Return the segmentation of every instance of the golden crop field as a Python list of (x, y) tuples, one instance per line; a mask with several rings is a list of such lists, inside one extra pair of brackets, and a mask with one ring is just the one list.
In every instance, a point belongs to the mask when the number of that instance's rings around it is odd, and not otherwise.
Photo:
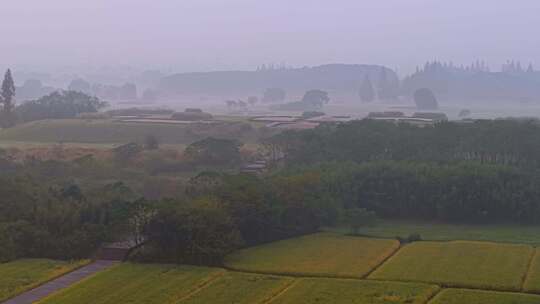
[(226, 266), (232, 269), (243, 271), (260, 272), (274, 274), (320, 276), (324, 276), (348, 278), (359, 278), (367, 274), (398, 249), (400, 244), (396, 240), (355, 237), (329, 233), (320, 233), (276, 242), (239, 251), (227, 257), (225, 262)]
[(345, 304), (421, 304), (425, 303), (439, 290), (438, 286), (425, 284), (369, 281), (363, 281), (343, 279), (315, 279), (299, 279), (291, 288), (271, 302), (273, 304), (294, 304), (298, 303), (309, 304), (322, 304), (326, 303)]
[(468, 287), (501, 290), (519, 291), (528, 268), (529, 262), (534, 250), (531, 246), (524, 245), (497, 244), (488, 242), (454, 241), (452, 242), (417, 242), (404, 247), (383, 265), (370, 275), (369, 279), (376, 279), (398, 281), (410, 281), (436, 283), (452, 287)]
[(227, 304), (234, 303), (239, 304), (246, 303), (244, 304), (264, 303), (285, 289), (293, 282), (293, 278), (280, 277), (264, 275), (248, 274), (229, 272), (213, 282), (199, 292), (188, 298), (180, 302), (183, 304), (205, 304), (209, 303), (216, 304)]
[(496, 292), (475, 290), (455, 289), (448, 289), (441, 291), (429, 304), (540, 304), (540, 296), (536, 295), (502, 292)]
[(88, 261), (66, 262), (43, 259), (24, 259), (6, 263), (0, 265), (0, 302), (40, 285), (55, 278), (71, 271), (88, 263)]
[(535, 254), (535, 255), (530, 265), (528, 274), (526, 279), (524, 283), (523, 289), (528, 292), (540, 293), (540, 248), (537, 248)]
[(56, 304), (115, 304), (119, 303), (146, 304), (160, 304), (177, 303), (180, 299), (184, 298), (213, 280), (224, 274), (225, 270), (202, 267), (148, 264), (139, 264), (125, 263), (99, 273), (71, 287), (57, 293), (39, 302), (39, 303)]

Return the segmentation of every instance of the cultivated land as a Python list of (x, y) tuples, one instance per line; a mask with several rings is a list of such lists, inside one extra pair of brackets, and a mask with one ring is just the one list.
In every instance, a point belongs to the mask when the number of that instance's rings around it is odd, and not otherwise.
[(540, 304), (540, 296), (536, 295), (531, 295), (512, 293), (495, 292), (474, 290), (454, 289), (447, 289), (438, 294), (429, 304)]
[(299, 279), (294, 286), (270, 303), (275, 304), (295, 304), (299, 303), (310, 304), (331, 303), (342, 304), (397, 304), (401, 303), (414, 304), (423, 304), (439, 290), (439, 287), (432, 285), (408, 283), (382, 282), (335, 279)]
[(531, 246), (465, 241), (453, 241), (451, 242), (417, 242), (406, 246), (368, 277), (372, 279), (378, 279), (396, 281), (410, 281), (435, 283), (453, 287), (465, 287), (500, 290), (520, 291), (534, 250)]
[[(495, 225), (474, 225), (450, 224), (415, 221), (385, 220), (380, 220), (374, 227), (363, 227), (360, 232), (363, 235), (371, 237), (387, 238), (404, 237), (415, 233), (420, 234), (423, 240), (439, 241), (460, 240), (469, 240), (529, 244), (536, 246), (540, 246), (540, 226), (510, 225), (501, 224)], [(350, 228), (341, 228), (335, 229), (333, 228), (329, 230), (344, 233), (348, 233)]]
[(33, 288), (84, 265), (89, 261), (67, 262), (57, 261), (42, 259), (24, 259), (6, 263), (0, 265), (0, 302)]
[(353, 278), (360, 278), (366, 275), (396, 251), (399, 247), (399, 243), (395, 240), (374, 239), (348, 236), (330, 233), (321, 233), (297, 238), (280, 241), (239, 251), (226, 258), (225, 265), (232, 269), (244, 271), (269, 273), (276, 274), (318, 276)]
[(87, 279), (40, 302), (53, 304), (114, 304), (118, 303), (149, 304), (158, 304), (175, 303), (191, 294), (215, 279), (224, 274), (224, 270), (211, 268), (186, 266), (137, 264), (127, 263), (112, 268)]
[(540, 295), (540, 248), (536, 248), (536, 250), (534, 258), (531, 263), (529, 268), (529, 272), (525, 281), (523, 289), (528, 292), (539, 293)]
[(256, 127), (252, 124), (231, 121), (214, 124), (190, 124), (186, 125), (155, 123), (129, 123), (106, 119), (53, 119), (30, 122), (7, 129), (0, 130), (0, 142), (10, 142), (51, 143), (63, 142), (68, 143), (117, 144), (132, 141), (142, 140), (146, 135), (155, 135), (162, 143), (175, 144), (188, 144), (192, 142), (209, 136), (234, 138), (246, 143), (252, 143), (257, 141)]
[(181, 302), (183, 303), (196, 304), (205, 304), (210, 303), (215, 304), (246, 303), (244, 304), (266, 303), (276, 295), (285, 290), (294, 280), (291, 278), (252, 274), (247, 274), (230, 272), (213, 282), (199, 292)]

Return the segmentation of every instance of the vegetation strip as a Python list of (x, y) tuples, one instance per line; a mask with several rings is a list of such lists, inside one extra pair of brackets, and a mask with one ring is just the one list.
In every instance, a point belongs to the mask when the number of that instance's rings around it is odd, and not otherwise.
[(429, 304), (518, 304), (540, 304), (540, 296), (528, 294), (509, 292), (503, 292), (479, 290), (463, 289), (444, 289), (435, 297), (432, 300)]
[(522, 279), (522, 282), (520, 291), (525, 291), (525, 286), (530, 275), (532, 271), (533, 266), (533, 262), (538, 252), (538, 249), (535, 249), (531, 254), (527, 267), (527, 270), (524, 275)]
[(283, 289), (279, 290), (279, 291), (262, 302), (262, 304), (267, 304), (272, 303), (272, 301), (284, 294), (295, 286), (301, 279), (297, 278), (293, 278), (295, 279), (290, 280), (289, 284), (285, 285)]
[(178, 299), (177, 302), (181, 302), (186, 300), (192, 297), (207, 287), (213, 282), (217, 280), (221, 277), (225, 275), (227, 273), (224, 271), (220, 272), (218, 272), (208, 277), (208, 279), (203, 282), (194, 289), (184, 296)]

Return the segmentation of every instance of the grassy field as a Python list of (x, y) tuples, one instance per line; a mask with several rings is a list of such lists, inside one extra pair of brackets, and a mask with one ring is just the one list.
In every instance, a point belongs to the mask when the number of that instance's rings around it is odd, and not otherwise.
[(423, 304), (440, 289), (433, 285), (406, 283), (363, 281), (336, 279), (301, 279), (291, 288), (271, 302), (273, 304), (295, 304), (299, 303), (312, 304), (332, 303), (339, 304), (397, 304), (401, 303), (414, 304)]
[(128, 263), (119, 265), (100, 273), (73, 286), (49, 297), (38, 303), (57, 304), (115, 304), (119, 303), (146, 304), (160, 304), (175, 303), (220, 275), (224, 274), (223, 270), (210, 268), (183, 266), (134, 264)]
[(437, 295), (429, 304), (540, 304), (540, 296), (515, 293), (510, 293), (494, 292), (473, 290), (455, 289), (446, 289)]
[(42, 259), (24, 259), (6, 263), (0, 265), (0, 302), (33, 288), (86, 264), (89, 261), (67, 262), (57, 261)]
[(383, 265), (370, 275), (370, 279), (378, 279), (396, 281), (410, 281), (436, 283), (454, 287), (468, 287), (499, 290), (519, 291), (528, 268), (529, 262), (534, 250), (531, 246), (465, 241), (454, 241), (452, 242), (417, 242), (404, 247)]
[(282, 291), (286, 288), (293, 282), (292, 278), (269, 276), (265, 275), (247, 274), (230, 272), (213, 282), (207, 287), (203, 289), (199, 292), (180, 302), (183, 304), (205, 304), (209, 303), (216, 304), (231, 304), (229, 303), (246, 304), (265, 303), (274, 296)]
[[(530, 244), (536, 246), (540, 246), (540, 226), (532, 226), (510, 225), (501, 224), (495, 225), (467, 225), (412, 221), (386, 220), (380, 220), (376, 226), (362, 228), (360, 233), (366, 236), (384, 238), (394, 238), (397, 236), (405, 237), (416, 232), (425, 240), (440, 241), (453, 240), (471, 240), (500, 242)], [(349, 228), (330, 229), (333, 231), (343, 233), (349, 233)]]
[(387, 258), (400, 246), (396, 240), (384, 240), (346, 236), (329, 233), (320, 233), (302, 237), (280, 241), (239, 251), (226, 258), (225, 264), (232, 269), (277, 274), (342, 277), (349, 278), (359, 278), (365, 275)]
[(535, 254), (535, 255), (530, 265), (528, 274), (523, 286), (525, 291), (530, 292), (539, 293), (540, 295), (540, 248), (537, 248)]
[(162, 143), (175, 144), (188, 144), (199, 139), (210, 136), (221, 137), (233, 137), (246, 143), (256, 142), (257, 128), (249, 124), (229, 122), (213, 125), (179, 125), (155, 123), (125, 123), (112, 120), (67, 119), (37, 121), (19, 125), (9, 129), (0, 130), (0, 142), (21, 142), (44, 143), (55, 143), (60, 142), (75, 143), (117, 144), (132, 141), (142, 140), (146, 135), (155, 135)]

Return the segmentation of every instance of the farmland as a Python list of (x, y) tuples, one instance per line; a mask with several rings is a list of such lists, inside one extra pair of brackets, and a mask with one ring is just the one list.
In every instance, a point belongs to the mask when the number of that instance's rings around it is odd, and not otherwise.
[(442, 284), (446, 286), (457, 287), (470, 287), (487, 289), (519, 291), (527, 271), (533, 248), (525, 245), (515, 245), (465, 241), (455, 241), (451, 242), (418, 242), (404, 247), (399, 252), (368, 277), (373, 279), (426, 282)]
[(438, 294), (430, 304), (540, 304), (540, 296), (514, 293), (509, 293), (485, 291), (474, 290), (454, 289), (447, 289)]
[(64, 274), (85, 264), (86, 261), (75, 262), (71, 263), (41, 259), (25, 259), (2, 264), (0, 264), (0, 302), (5, 300)]
[[(423, 240), (438, 241), (461, 240), (486, 241), (513, 243), (530, 244), (536, 246), (540, 245), (540, 226), (508, 224), (492, 224), (474, 225), (419, 221), (391, 220), (380, 220), (376, 225), (369, 227), (363, 227), (360, 232), (363, 235), (371, 237), (386, 238), (394, 238), (397, 236), (406, 237), (411, 234), (420, 234)], [(330, 229), (333, 231), (345, 233), (349, 231), (347, 227)]]
[(99, 304), (132, 303), (160, 303), (174, 303), (187, 296), (193, 291), (205, 285), (210, 280), (214, 279), (223, 274), (222, 270), (210, 268), (185, 266), (133, 264), (127, 263), (112, 268), (83, 281), (40, 302), (53, 304), (82, 304), (86, 303)]
[(396, 304), (400, 303), (417, 304), (425, 303), (439, 288), (433, 285), (406, 283), (363, 281), (336, 279), (301, 279), (293, 287), (274, 300), (271, 304), (290, 304), (303, 303), (307, 304), (324, 303), (363, 304), (368, 303), (379, 304), (392, 303)]
[(533, 259), (529, 268), (529, 272), (527, 277), (524, 283), (524, 290), (529, 292), (540, 293), (540, 249), (538, 248), (537, 248)]
[(216, 304), (243, 303), (247, 304), (256, 303), (262, 303), (268, 300), (286, 288), (292, 283), (293, 279), (289, 278), (269, 276), (265, 275), (247, 274), (229, 272), (213, 282), (207, 287), (189, 298), (185, 299), (182, 303), (191, 304), (200, 304), (211, 303)]
[(225, 265), (231, 269), (276, 274), (359, 278), (367, 274), (399, 248), (399, 243), (394, 240), (385, 240), (346, 236), (328, 233), (319, 233), (298, 238), (286, 240), (238, 251), (226, 259)]

